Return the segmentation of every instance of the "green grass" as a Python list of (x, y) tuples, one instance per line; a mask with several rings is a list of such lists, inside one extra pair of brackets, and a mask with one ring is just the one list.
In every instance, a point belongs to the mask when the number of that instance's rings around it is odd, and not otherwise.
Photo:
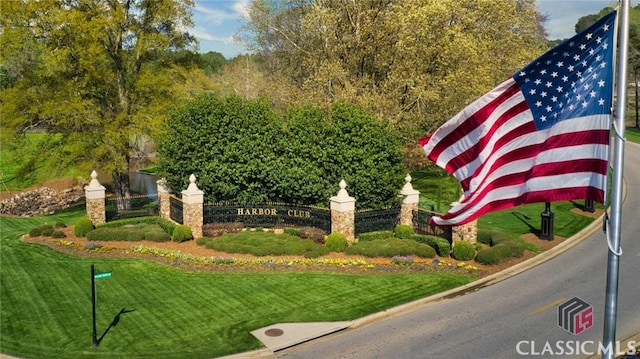
[(625, 132), (625, 136), (629, 142), (630, 141), (637, 143), (640, 143), (640, 129), (633, 127), (626, 127)]
[[(55, 160), (48, 149), (47, 144), (47, 140), (56, 140), (59, 136), (43, 133), (30, 133), (18, 138), (10, 137), (9, 131), (1, 128), (2, 136), (2, 144), (0, 148), (0, 190), (20, 190), (53, 179), (68, 177), (75, 177), (77, 174), (73, 168), (60, 168), (56, 166), (47, 165), (47, 161)], [(32, 161), (31, 157), (37, 153), (38, 160)]]
[[(52, 216), (33, 218), (0, 218), (1, 267), (0, 347), (4, 353), (23, 358), (211, 358), (255, 349), (263, 346), (249, 331), (278, 322), (337, 321), (354, 319), (470, 282), (475, 277), (442, 273), (436, 274), (388, 274), (362, 275), (319, 273), (221, 273), (185, 271), (164, 266), (151, 261), (131, 259), (88, 258), (69, 256), (40, 245), (21, 242), (19, 236), (44, 223), (72, 223), (85, 214), (82, 205)], [(91, 347), (91, 315), (90, 266), (93, 262), (98, 271), (112, 271), (113, 277), (97, 280), (97, 323), (98, 337), (104, 336), (96, 349)]]
[[(538, 233), (541, 227), (541, 218), (540, 214), (545, 210), (545, 203), (536, 203), (521, 206), (500, 211), (484, 214), (478, 221), (478, 229), (501, 231), (507, 233), (515, 240), (524, 245), (526, 249), (536, 252), (542, 251), (542, 249), (525, 242), (519, 236), (529, 233)], [(575, 213), (571, 212), (571, 210), (584, 204), (584, 201), (565, 201), (551, 203), (551, 210), (554, 214), (554, 235), (567, 238), (573, 235), (591, 223), (594, 219)], [(602, 208), (602, 205), (596, 203), (596, 208)]]

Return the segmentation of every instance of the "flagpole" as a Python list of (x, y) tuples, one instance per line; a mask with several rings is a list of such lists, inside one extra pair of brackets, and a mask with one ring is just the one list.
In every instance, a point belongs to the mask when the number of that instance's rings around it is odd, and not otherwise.
[(602, 358), (613, 359), (616, 353), (615, 346), (619, 269), (621, 225), (621, 219), (624, 159), (624, 149), (625, 113), (627, 101), (626, 96), (626, 85), (629, 15), (629, 0), (622, 0), (620, 16), (619, 37), (618, 47), (619, 45), (616, 107), (614, 125), (615, 136), (613, 154), (613, 178), (609, 225), (607, 229), (608, 260), (604, 320), (603, 345), (605, 349), (602, 354)]

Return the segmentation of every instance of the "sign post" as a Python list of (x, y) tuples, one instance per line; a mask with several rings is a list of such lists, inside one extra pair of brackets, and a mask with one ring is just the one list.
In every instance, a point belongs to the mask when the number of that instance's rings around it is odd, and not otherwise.
[(112, 272), (100, 272), (96, 273), (95, 270), (94, 264), (91, 264), (91, 282), (92, 304), (92, 347), (97, 347), (99, 343), (97, 337), (96, 312), (96, 304), (97, 300), (95, 282), (96, 279), (105, 278), (111, 277)]

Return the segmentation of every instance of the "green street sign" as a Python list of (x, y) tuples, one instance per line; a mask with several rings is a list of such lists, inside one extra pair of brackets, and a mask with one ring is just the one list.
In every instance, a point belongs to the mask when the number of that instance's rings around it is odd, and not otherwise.
[(99, 272), (94, 274), (94, 279), (107, 278), (112, 276), (112, 272)]

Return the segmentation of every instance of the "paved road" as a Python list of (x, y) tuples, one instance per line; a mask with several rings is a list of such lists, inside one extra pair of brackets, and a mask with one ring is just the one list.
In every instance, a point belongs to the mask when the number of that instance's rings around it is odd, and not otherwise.
[[(544, 263), (503, 281), (460, 296), (421, 306), (392, 318), (376, 321), (276, 353), (276, 358), (360, 358), (364, 359), (383, 358), (505, 358), (531, 357), (586, 357), (597, 349), (597, 343), (602, 340), (607, 263), (607, 247), (603, 232), (598, 230), (567, 251)], [(620, 262), (617, 332), (616, 339), (625, 339), (640, 332), (640, 146), (628, 143), (625, 150), (625, 165), (626, 197), (623, 208), (621, 244), (623, 252)], [(593, 306), (593, 326), (581, 333), (573, 335), (558, 325), (557, 306), (575, 296)], [(569, 352), (578, 352), (583, 355), (575, 356)]]

